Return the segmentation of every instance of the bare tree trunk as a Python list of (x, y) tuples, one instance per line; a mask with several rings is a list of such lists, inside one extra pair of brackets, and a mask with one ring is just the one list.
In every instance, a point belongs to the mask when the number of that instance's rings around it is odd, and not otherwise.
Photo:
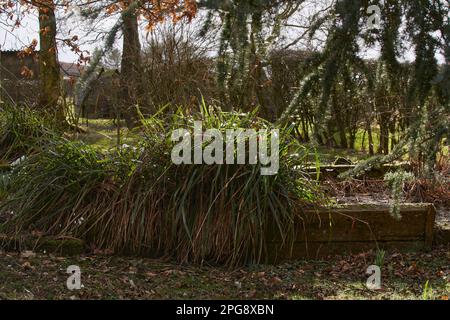
[(338, 125), (340, 144), (341, 148), (346, 149), (350, 146), (347, 140), (346, 132), (345, 131), (345, 127), (340, 115), (339, 114), (336, 114), (337, 118), (337, 127)]
[(364, 153), (365, 149), (365, 138), (367, 131), (368, 130), (364, 130), (361, 143), (361, 151), (363, 151)]
[[(348, 148), (348, 143), (346, 135), (344, 119), (342, 117), (341, 111), (342, 105), (339, 105), (337, 99), (337, 90), (333, 89), (332, 108), (335, 120), (333, 120), (334, 123), (337, 127), (339, 135), (339, 143), (341, 148), (346, 149)], [(343, 106), (347, 105), (346, 104), (345, 95), (344, 97)]]
[(57, 56), (56, 33), (56, 29), (55, 6), (53, 0), (42, 0), (35, 4), (38, 6), (39, 18), (40, 54), (39, 52), (40, 93), (39, 100), (40, 106), (46, 112), (55, 116), (56, 120), (61, 123), (65, 123), (65, 118), (63, 106), (57, 103), (61, 94), (60, 79), (60, 70)]
[(128, 128), (133, 128), (138, 124), (139, 116), (136, 108), (143, 105), (144, 97), (142, 75), (141, 47), (140, 43), (138, 25), (138, 17), (135, 12), (131, 12), (123, 16), (123, 46), (121, 66), (120, 81), (122, 90), (121, 95), (121, 99), (122, 111)]
[(387, 154), (389, 153), (389, 117), (387, 117), (384, 112), (381, 116), (380, 123), (379, 122), (380, 130), (380, 137), (379, 144), (378, 153)]
[(374, 155), (374, 146), (373, 141), (372, 130), (370, 121), (369, 119), (366, 123), (366, 128), (368, 136), (368, 143), (369, 155), (372, 156)]
[(390, 135), (391, 151), (394, 148), (397, 143), (396, 140), (396, 123), (395, 119), (391, 119), (389, 127)]
[(310, 140), (309, 138), (308, 125), (307, 121), (303, 116), (301, 120), (302, 126), (303, 135), (304, 139), (303, 142), (309, 142)]
[(348, 146), (350, 149), (354, 149), (355, 151), (356, 137), (357, 133), (357, 129), (355, 128), (352, 129), (354, 130), (350, 130), (350, 132)]

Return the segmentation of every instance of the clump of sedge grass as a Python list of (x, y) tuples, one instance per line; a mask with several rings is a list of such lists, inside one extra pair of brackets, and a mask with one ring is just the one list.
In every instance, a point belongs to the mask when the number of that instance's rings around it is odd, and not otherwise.
[(3, 105), (0, 108), (0, 162), (8, 162), (13, 161), (33, 151), (39, 146), (44, 144), (55, 135), (54, 125), (54, 121), (45, 117), (33, 110), (27, 107)]
[(170, 139), (172, 130), (180, 128), (192, 129), (194, 121), (202, 120), (205, 128), (216, 128), (222, 131), (232, 128), (270, 129), (272, 125), (253, 114), (228, 113), (213, 109), (203, 108), (201, 113), (185, 114), (180, 109), (169, 115), (161, 114), (145, 121), (143, 138), (136, 146), (119, 149), (112, 154), (104, 156), (84, 145), (64, 140), (29, 158), (12, 176), (14, 189), (10, 190), (10, 196), (0, 209), (14, 212), (14, 217), (2, 228), (7, 232), (20, 232), (34, 230), (47, 234), (80, 237), (99, 247), (125, 253), (170, 257), (182, 262), (204, 263), (209, 262), (234, 266), (244, 263), (259, 263), (267, 256), (267, 241), (277, 238), (281, 247), (290, 246), (295, 238), (294, 222), (304, 208), (322, 200), (316, 184), (299, 170), (308, 152), (293, 139), (289, 127), (280, 130), (280, 167), (277, 175), (261, 176), (260, 165), (172, 165), (170, 153), (174, 144)]
[(7, 230), (20, 232), (23, 227), (29, 230), (39, 230), (51, 234), (71, 233), (75, 230), (74, 226), (84, 226), (78, 218), (83, 217), (89, 218), (88, 211), (100, 206), (99, 200), (109, 189), (105, 186), (111, 173), (105, 165), (105, 159), (99, 154), (93, 151), (88, 146), (75, 142), (62, 139), (53, 142), (40, 152), (28, 156), (26, 160), (13, 169), (9, 176), (8, 195), (0, 210), (14, 212), (13, 219), (8, 223)]

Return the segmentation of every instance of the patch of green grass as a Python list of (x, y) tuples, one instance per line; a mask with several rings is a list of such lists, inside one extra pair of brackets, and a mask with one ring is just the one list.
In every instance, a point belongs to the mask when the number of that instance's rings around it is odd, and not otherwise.
[[(323, 146), (318, 146), (314, 148), (316, 148), (319, 160), (321, 165), (333, 164), (336, 158), (344, 158), (349, 160), (354, 163), (356, 163), (361, 160), (367, 159), (370, 156), (366, 153), (357, 151), (350, 149), (346, 149), (334, 148)], [(307, 160), (311, 163), (314, 163), (316, 155), (315, 153), (310, 153)]]
[(79, 140), (91, 146), (95, 149), (102, 152), (106, 152), (120, 145), (126, 144), (129, 145), (134, 145), (138, 143), (140, 136), (139, 132), (128, 130), (123, 121), (120, 122), (118, 130), (116, 121), (112, 119), (81, 119), (82, 127), (87, 133), (80, 133), (72, 135), (72, 139)]

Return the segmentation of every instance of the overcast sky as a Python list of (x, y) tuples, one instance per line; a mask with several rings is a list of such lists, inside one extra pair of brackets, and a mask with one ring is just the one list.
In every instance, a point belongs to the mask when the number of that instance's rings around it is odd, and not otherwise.
[[(1, 50), (19, 50), (28, 45), (35, 39), (39, 41), (39, 33), (38, 35), (39, 26), (37, 14), (30, 13), (20, 22), (22, 23), (21, 27), (13, 29), (0, 25), (0, 44)], [(58, 17), (58, 37), (63, 38), (67, 37), (68, 34), (82, 36), (84, 40), (90, 40), (93, 38), (83, 32), (80, 28), (80, 21), (73, 17), (69, 19)], [(59, 45), (58, 50), (59, 60), (66, 62), (76, 62), (78, 58), (68, 47)], [(81, 45), (81, 50), (87, 50), (92, 53), (95, 47), (102, 46), (102, 42), (101, 41), (94, 44), (85, 44)], [(106, 28), (110, 28), (114, 22), (110, 21), (105, 21), (102, 27)]]
[[(29, 14), (22, 22), (22, 27), (13, 30), (0, 24), (0, 46), (1, 50), (18, 50), (31, 43), (33, 39), (39, 39), (38, 32), (38, 20), (36, 14)], [(59, 38), (67, 37), (68, 34), (72, 35), (76, 34), (86, 40), (92, 40), (93, 36), (89, 34), (85, 34), (80, 28), (81, 22), (77, 19), (73, 18), (69, 19), (58, 17), (59, 29)], [(77, 62), (77, 56), (66, 47), (59, 47), (59, 57), (60, 61), (69, 62)], [(102, 41), (96, 41), (92, 43), (81, 45), (81, 50), (87, 50), (92, 53), (95, 47), (102, 46)], [(101, 28), (106, 31), (114, 24), (114, 21), (110, 20), (108, 21), (103, 21), (101, 25), (97, 25), (96, 28)], [(372, 58), (378, 56), (378, 50), (376, 49), (368, 49), (362, 56)], [(285, 35), (288, 40), (300, 31), (298, 29), (289, 31)], [(414, 60), (414, 55), (412, 50), (405, 53), (405, 60)], [(121, 46), (121, 39), (116, 39), (116, 46), (120, 48)], [(442, 64), (444, 60), (442, 55), (438, 53), (438, 59)], [(316, 4), (313, 8), (317, 10)], [(196, 23), (194, 19), (194, 24)]]

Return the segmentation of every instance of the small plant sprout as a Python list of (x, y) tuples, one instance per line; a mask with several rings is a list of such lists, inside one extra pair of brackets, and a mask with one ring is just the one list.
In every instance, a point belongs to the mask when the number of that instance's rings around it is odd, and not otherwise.
[(429, 284), (429, 280), (427, 280), (424, 286), (422, 295), (422, 299), (425, 300), (432, 300), (434, 295), (433, 292), (432, 286)]
[(381, 249), (377, 250), (375, 261), (375, 265), (376, 265), (381, 268), (383, 266), (385, 257), (385, 251), (386, 250)]

